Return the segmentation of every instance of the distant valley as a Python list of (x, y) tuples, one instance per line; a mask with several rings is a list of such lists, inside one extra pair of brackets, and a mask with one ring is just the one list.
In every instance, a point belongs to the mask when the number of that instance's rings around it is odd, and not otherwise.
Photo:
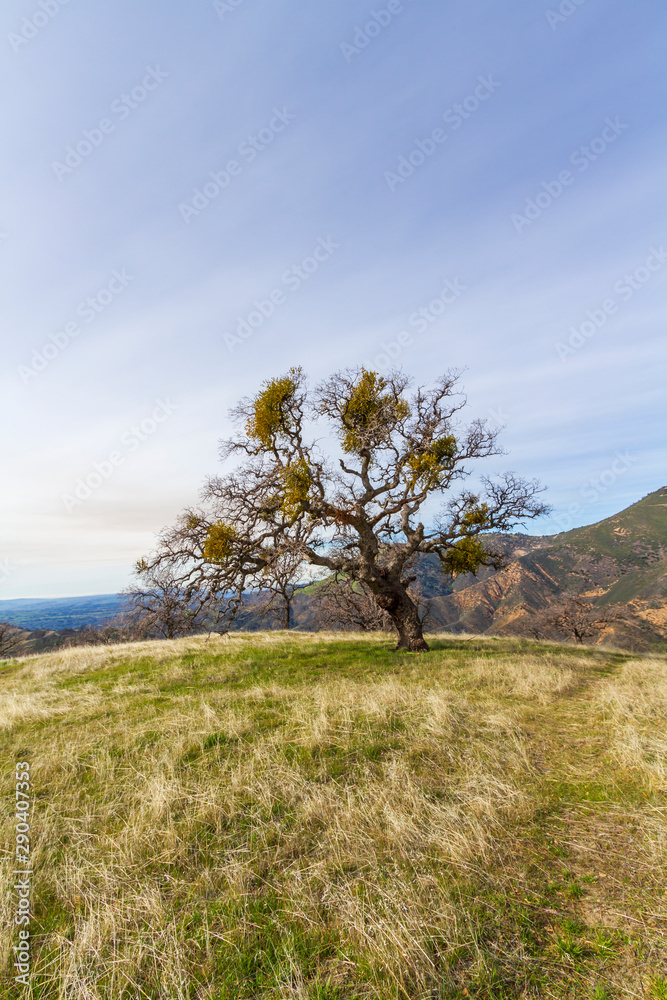
[(116, 594), (107, 594), (64, 598), (0, 600), (0, 620), (25, 629), (46, 629), (50, 630), (69, 629), (76, 629), (88, 626), (97, 626), (117, 613), (121, 604), (121, 598)]

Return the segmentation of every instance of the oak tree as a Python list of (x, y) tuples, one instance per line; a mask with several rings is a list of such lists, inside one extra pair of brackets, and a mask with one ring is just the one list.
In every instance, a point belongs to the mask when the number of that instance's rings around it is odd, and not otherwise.
[[(464, 426), (458, 416), (466, 402), (458, 388), (459, 373), (451, 371), (440, 377), (432, 388), (418, 387), (410, 394), (410, 379), (398, 370), (385, 375), (362, 368), (340, 371), (311, 389), (300, 367), (266, 382), (255, 396), (242, 400), (232, 413), (239, 433), (222, 444), (222, 459), (238, 461), (228, 473), (208, 479), (198, 505), (184, 511), (174, 526), (162, 532), (158, 551), (145, 565), (147, 573), (166, 567), (185, 597), (196, 594), (224, 594), (230, 619), (248, 590), (259, 589), (288, 552), (324, 572), (363, 585), (390, 618), (398, 636), (398, 648), (416, 651), (428, 650), (418, 609), (408, 590), (415, 579), (412, 566), (419, 553), (436, 553), (446, 577), (476, 571), (481, 565), (502, 566), (502, 557), (484, 545), (487, 532), (503, 531), (549, 510), (539, 499), (540, 485), (509, 473), (497, 478), (481, 477), (478, 490), (455, 488), (474, 471), (474, 461), (501, 454), (495, 430), (479, 419)], [(427, 521), (423, 508), (434, 496), (443, 499), (442, 508)]]

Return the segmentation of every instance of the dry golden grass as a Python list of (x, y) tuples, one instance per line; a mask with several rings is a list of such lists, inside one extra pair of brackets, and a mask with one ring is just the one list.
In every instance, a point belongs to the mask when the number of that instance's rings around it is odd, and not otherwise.
[(574, 690), (577, 685), (577, 670), (587, 667), (589, 661), (569, 653), (558, 653), (548, 652), (540, 655), (525, 655), (510, 661), (488, 658), (476, 658), (471, 665), (469, 680), (470, 685), (484, 687), (498, 696), (508, 695), (527, 700), (535, 699), (540, 705), (548, 705), (555, 697)]
[(638, 771), (644, 775), (648, 788), (667, 792), (667, 676), (664, 659), (646, 659), (627, 661), (617, 675), (600, 689), (598, 698), (603, 709), (610, 718), (613, 750), (620, 764)]
[[(543, 917), (535, 918), (535, 941), (522, 938), (517, 907), (532, 892), (531, 855), (546, 800), (544, 768), (568, 780), (607, 782), (614, 795), (617, 778), (586, 758), (573, 765), (570, 737), (586, 738), (591, 711), (610, 732), (613, 758), (652, 795), (664, 792), (664, 746), (654, 728), (667, 703), (667, 672), (665, 659), (622, 661), (609, 675), (607, 654), (541, 647), (537, 644), (443, 639), (428, 657), (392, 653), (386, 637), (267, 633), (212, 640), (197, 639), (71, 650), (23, 660), (3, 668), (0, 716), (5, 785), (10, 791), (16, 750), (30, 759), (37, 804), (32, 833), (35, 949), (32, 996), (45, 1000), (129, 1000), (135, 997), (223, 1000), (239, 997), (376, 998), (575, 996), (582, 973), (576, 963), (561, 975), (556, 945), (539, 943)], [(5, 862), (0, 883), (5, 996), (20, 997), (9, 976), (13, 898), (11, 870)], [(640, 809), (646, 841), (636, 859), (662, 857), (664, 840), (657, 800)], [(557, 993), (532, 992), (527, 975), (534, 966)], [(5, 809), (2, 822), (3, 849), (11, 850), (13, 818)], [(638, 966), (624, 995), (635, 996), (647, 973)]]

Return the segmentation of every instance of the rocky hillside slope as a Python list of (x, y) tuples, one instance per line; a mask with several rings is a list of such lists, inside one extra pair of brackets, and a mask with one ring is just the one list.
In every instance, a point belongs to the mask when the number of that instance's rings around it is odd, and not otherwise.
[(449, 594), (430, 590), (438, 623), (456, 632), (490, 632), (507, 635), (520, 629), (524, 619), (556, 602), (567, 592), (581, 593), (602, 605), (622, 605), (629, 608), (635, 620), (632, 629), (645, 640), (667, 640), (667, 487), (663, 487), (617, 514), (595, 524), (550, 536), (503, 535), (490, 537), (489, 546), (504, 552), (508, 560), (506, 567), (498, 572), (488, 571), (476, 578), (470, 576), (458, 578)]

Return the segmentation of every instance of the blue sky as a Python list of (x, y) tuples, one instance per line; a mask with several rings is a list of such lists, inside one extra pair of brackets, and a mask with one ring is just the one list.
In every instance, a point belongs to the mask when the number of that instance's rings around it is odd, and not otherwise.
[(600, 520), (665, 484), (665, 337), (660, 323), (666, 280), (664, 5), (654, 0), (629, 7), (602, 0), (457, 4), (432, 0), (343, 0), (328, 5), (258, 0), (84, 4), (77, 0), (9, 0), (0, 13), (3, 187), (0, 208), (2, 319), (0, 598), (112, 592), (128, 583), (133, 562), (152, 547), (155, 533), (195, 498), (205, 475), (220, 471), (216, 443), (229, 429), (227, 409), (267, 378), (300, 363), (316, 380), (343, 366), (397, 363), (422, 383), (451, 366), (463, 368), (470, 413), (504, 426), (505, 457), (487, 463), (489, 473), (508, 468), (543, 481), (554, 513), (527, 530), (544, 534)]

